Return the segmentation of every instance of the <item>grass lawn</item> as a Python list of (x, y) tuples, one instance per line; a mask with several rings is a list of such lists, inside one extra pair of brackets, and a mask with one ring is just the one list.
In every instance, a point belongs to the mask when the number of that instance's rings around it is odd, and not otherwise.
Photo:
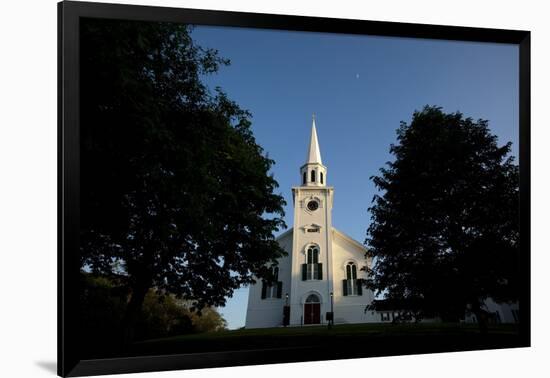
[(490, 326), (487, 334), (480, 334), (478, 326), (474, 324), (436, 323), (406, 324), (370, 324), (336, 325), (330, 330), (325, 326), (316, 326), (260, 329), (244, 329), (211, 333), (196, 334), (144, 341), (135, 343), (130, 354), (141, 355), (256, 350), (300, 349), (339, 352), (347, 351), (346, 356), (353, 357), (354, 353), (349, 354), (350, 346), (355, 348), (360, 355), (381, 355), (423, 353), (446, 351), (501, 348), (520, 346), (517, 326), (505, 324)]

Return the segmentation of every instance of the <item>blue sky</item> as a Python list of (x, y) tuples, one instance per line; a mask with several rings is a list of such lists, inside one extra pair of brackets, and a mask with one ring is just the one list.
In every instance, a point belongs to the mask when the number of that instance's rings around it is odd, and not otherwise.
[[(389, 147), (395, 140), (400, 121), (410, 122), (412, 113), (427, 104), (440, 106), (447, 112), (461, 111), (467, 117), (488, 119), (492, 132), (498, 136), (501, 144), (511, 141), (513, 155), (518, 155), (518, 48), (514, 45), (349, 35), (220, 27), (196, 26), (192, 33), (195, 42), (202, 46), (218, 49), (220, 56), (231, 59), (231, 65), (204, 79), (210, 87), (220, 86), (238, 104), (252, 113), (253, 131), (257, 141), (276, 163), (272, 170), (280, 186), (278, 190), (287, 200), (285, 221), (290, 228), (293, 222), (291, 187), (300, 184), (299, 167), (304, 163), (309, 141), (312, 113), (316, 114), (316, 122), (323, 163), (328, 167), (327, 184), (335, 187), (333, 225), (360, 242), (364, 241), (370, 218), (367, 210), (376, 191), (370, 178), (391, 158)], [(221, 311), (228, 323), (230, 329), (244, 326), (248, 294), (248, 288), (240, 288)]]

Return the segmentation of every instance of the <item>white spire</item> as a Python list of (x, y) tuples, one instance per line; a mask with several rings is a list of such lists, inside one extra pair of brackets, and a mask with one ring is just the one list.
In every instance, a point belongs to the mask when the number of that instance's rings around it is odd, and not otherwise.
[(321, 156), (317, 136), (315, 121), (315, 115), (313, 115), (312, 124), (310, 143), (308, 154), (306, 160), (306, 164), (313, 163), (317, 163), (322, 164)]

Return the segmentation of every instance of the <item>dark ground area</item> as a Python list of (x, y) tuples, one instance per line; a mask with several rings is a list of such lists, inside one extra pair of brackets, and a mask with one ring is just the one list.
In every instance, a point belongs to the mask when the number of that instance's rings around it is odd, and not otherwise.
[[(81, 361), (74, 371), (73, 375), (84, 375), (103, 374), (106, 368), (111, 373), (126, 373), (130, 372), (204, 368), (327, 360), (399, 355), (524, 347), (529, 346), (529, 338), (519, 333), (518, 325), (500, 324), (490, 325), (487, 334), (481, 334), (476, 324), (437, 323), (415, 324), (375, 324), (337, 325), (330, 330), (325, 326), (259, 329), (246, 329), (187, 335), (136, 342), (126, 354), (107, 355), (104, 349), (93, 349), (104, 355)], [(128, 358), (138, 356), (156, 356), (150, 359)], [(103, 358), (113, 357), (107, 361)]]
[(252, 350), (260, 349), (264, 350), (288, 348), (301, 349), (326, 349), (332, 352), (345, 351), (355, 355), (354, 350), (360, 354), (378, 355), (422, 353), (465, 350), (503, 348), (520, 346), (517, 326), (509, 324), (491, 325), (487, 334), (481, 334), (476, 324), (427, 323), (423, 324), (372, 324), (336, 325), (330, 330), (325, 326), (254, 329), (246, 329), (180, 336), (146, 341), (134, 344), (130, 355), (144, 355)]

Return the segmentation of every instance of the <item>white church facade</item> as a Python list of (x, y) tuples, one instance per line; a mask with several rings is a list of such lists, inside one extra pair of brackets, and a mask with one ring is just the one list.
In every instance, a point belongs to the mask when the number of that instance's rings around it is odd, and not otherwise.
[[(327, 185), (327, 167), (322, 163), (315, 123), (313, 119), (310, 142), (305, 164), (300, 169), (301, 186), (292, 187), (294, 211), (294, 224), (292, 228), (280, 235), (277, 239), (280, 246), (287, 252), (287, 256), (279, 259), (274, 274), (277, 278), (273, 284), (269, 286), (262, 281), (250, 286), (245, 328), (263, 328), (283, 326), (296, 326), (320, 324), (327, 324), (332, 313), (334, 324), (391, 322), (398, 317), (398, 312), (391, 309), (380, 311), (365, 311), (366, 306), (372, 303), (374, 296), (373, 292), (365, 288), (360, 282), (367, 277), (367, 273), (360, 269), (365, 266), (372, 268), (372, 259), (365, 256), (367, 251), (365, 246), (332, 226), (332, 209), (334, 201), (334, 188)], [(495, 323), (519, 323), (519, 308), (517, 303), (496, 303), (490, 298), (484, 302), (486, 309)], [(476, 322), (475, 316), (466, 313), (463, 322)], [(424, 319), (423, 322), (433, 322), (439, 319)]]
[(380, 321), (380, 315), (370, 311), (365, 313), (365, 308), (373, 299), (373, 293), (362, 286), (361, 280), (366, 278), (366, 272), (360, 268), (371, 265), (372, 261), (365, 257), (366, 249), (363, 245), (332, 226), (332, 210), (334, 199), (334, 188), (327, 185), (327, 168), (322, 162), (314, 119), (312, 127), (310, 143), (305, 164), (300, 169), (301, 186), (292, 187), (294, 210), (294, 226), (276, 239), (288, 255), (280, 259), (276, 268), (277, 282), (270, 287), (261, 282), (250, 287), (245, 328), (277, 327), (284, 324), (284, 307), (288, 306), (288, 325), (295, 326), (327, 323), (327, 313), (334, 313), (334, 324), (373, 322)]

